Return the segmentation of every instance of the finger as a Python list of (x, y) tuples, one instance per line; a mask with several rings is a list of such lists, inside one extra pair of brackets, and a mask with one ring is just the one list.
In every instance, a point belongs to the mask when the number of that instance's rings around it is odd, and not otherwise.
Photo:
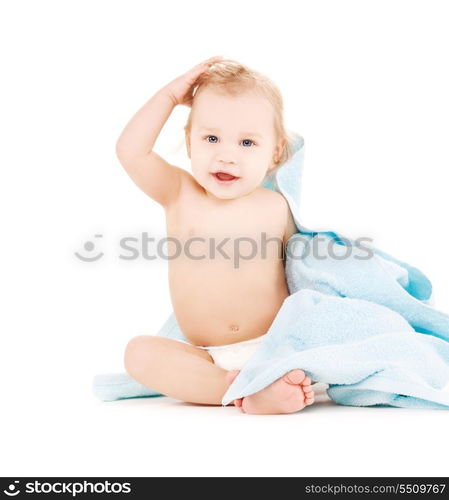
[(209, 70), (210, 66), (212, 66), (217, 61), (222, 59), (222, 57), (220, 56), (215, 56), (211, 58), (210, 58), (199, 64), (194, 67), (190, 72), (193, 74), (201, 74), (201, 73)]
[(209, 70), (209, 67), (207, 66), (195, 66), (195, 67), (188, 71), (185, 75), (185, 76), (195, 80), (203, 73)]
[(203, 65), (209, 66), (211, 65), (218, 61), (223, 59), (222, 56), (215, 56), (206, 60), (202, 63), (200, 64)]
[(215, 55), (217, 56), (213, 56), (209, 58), (204, 61), (205, 63), (210, 62), (221, 59), (224, 57), (221, 55)]
[(205, 63), (201, 63), (193, 68), (194, 71), (201, 71), (208, 70), (213, 64), (213, 62), (203, 62)]

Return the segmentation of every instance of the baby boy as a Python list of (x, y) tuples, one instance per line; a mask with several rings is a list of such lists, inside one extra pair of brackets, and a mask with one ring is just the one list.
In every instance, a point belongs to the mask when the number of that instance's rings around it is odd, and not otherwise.
[[(161, 89), (134, 115), (119, 137), (116, 147), (118, 159), (130, 177), (140, 189), (164, 208), (169, 242), (177, 241), (184, 252), (169, 260), (169, 286), (175, 317), (188, 343), (152, 335), (140, 335), (130, 340), (125, 350), (125, 367), (130, 376), (142, 384), (170, 397), (193, 403), (220, 405), (224, 394), (242, 367), (261, 343), (289, 292), (285, 277), (284, 247), (287, 241), (297, 231), (286, 200), (280, 193), (261, 186), (265, 178), (289, 158), (287, 136), (283, 123), (282, 98), (276, 86), (266, 77), (236, 62), (217, 56), (196, 66)], [(279, 414), (296, 412), (313, 403), (314, 395), (310, 379), (302, 370), (294, 369), (261, 391), (233, 402), (246, 414)], [(185, 129), (186, 145), (192, 173), (168, 163), (153, 151), (154, 143), (173, 109), (179, 104), (192, 108)], [(237, 248), (238, 254), (252, 255), (235, 265)]]

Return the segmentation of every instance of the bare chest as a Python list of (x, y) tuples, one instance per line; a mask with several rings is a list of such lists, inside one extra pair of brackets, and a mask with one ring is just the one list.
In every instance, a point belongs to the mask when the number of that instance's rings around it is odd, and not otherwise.
[(211, 202), (205, 197), (193, 194), (187, 194), (181, 197), (177, 205), (170, 210), (166, 215), (167, 234), (169, 238), (170, 255), (177, 255), (181, 259), (187, 258), (194, 262), (212, 263), (223, 263), (227, 260), (234, 262), (236, 257), (248, 262), (272, 258), (282, 252), (283, 239), (286, 217), (284, 204), (267, 192), (267, 197), (263, 191), (247, 199), (231, 200), (227, 203), (218, 204)]

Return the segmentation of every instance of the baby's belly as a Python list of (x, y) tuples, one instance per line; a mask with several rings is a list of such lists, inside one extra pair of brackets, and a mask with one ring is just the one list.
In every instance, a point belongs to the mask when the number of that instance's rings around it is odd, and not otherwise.
[(169, 273), (170, 291), (175, 315), (181, 330), (188, 341), (196, 345), (223, 345), (242, 341), (257, 337), (266, 333), (274, 320), (285, 298), (289, 295), (282, 260), (247, 263), (238, 269), (233, 269), (228, 265), (210, 262), (194, 266), (180, 262), (169, 264)]

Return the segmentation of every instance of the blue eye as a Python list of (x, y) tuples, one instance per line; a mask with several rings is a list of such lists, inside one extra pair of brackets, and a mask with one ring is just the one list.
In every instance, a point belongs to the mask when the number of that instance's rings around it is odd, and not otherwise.
[[(218, 140), (216, 136), (212, 135), (209, 135), (204, 138), (210, 143), (216, 143)], [(251, 143), (253, 145), (255, 144), (254, 141), (248, 139), (244, 139), (243, 141), (242, 139), (242, 143), (247, 143), (245, 144)], [(209, 138), (213, 138), (217, 140), (215, 142), (215, 140), (211, 142), (210, 140), (209, 142)], [(246, 145), (245, 147), (247, 147)]]

